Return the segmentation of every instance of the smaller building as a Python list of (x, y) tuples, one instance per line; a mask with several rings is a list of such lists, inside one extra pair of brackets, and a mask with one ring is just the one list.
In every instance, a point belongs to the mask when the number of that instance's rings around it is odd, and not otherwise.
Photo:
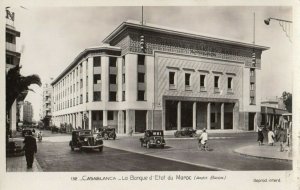
[(24, 124), (30, 124), (32, 123), (33, 115), (33, 108), (31, 103), (27, 101), (25, 101), (23, 105), (23, 120)]
[(49, 126), (51, 125), (52, 109), (52, 86), (47, 83), (46, 83), (43, 88), (43, 95), (42, 112), (42, 119), (44, 123), (45, 126)]
[(264, 106), (275, 108), (282, 109), (282, 110), (286, 110), (286, 106), (285, 105), (282, 97), (279, 97), (275, 96), (277, 97), (266, 98), (266, 99), (261, 101), (261, 105)]

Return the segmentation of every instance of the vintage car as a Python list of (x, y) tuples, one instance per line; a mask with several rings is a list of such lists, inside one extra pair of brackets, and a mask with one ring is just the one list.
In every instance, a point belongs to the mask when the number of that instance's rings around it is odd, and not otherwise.
[(94, 137), (92, 131), (90, 130), (74, 130), (76, 131), (72, 131), (72, 138), (69, 144), (70, 147), (73, 152), (75, 148), (79, 148), (79, 150), (88, 149), (98, 149), (101, 153), (103, 150), (103, 141), (102, 139), (98, 137)]
[(180, 130), (175, 132), (174, 135), (176, 137), (184, 136), (195, 137), (196, 135), (196, 130), (195, 130), (191, 128), (183, 128)]
[(59, 133), (59, 128), (55, 126), (52, 126), (51, 128), (51, 132), (54, 133)]
[(142, 138), (140, 138), (141, 145), (142, 147), (146, 146), (149, 150), (150, 147), (159, 147), (164, 148), (164, 147), (166, 143), (164, 139), (164, 135), (162, 130), (146, 130), (144, 133), (144, 137)]
[(98, 136), (99, 134), (99, 136), (104, 138), (106, 140), (111, 139), (115, 140), (117, 136), (116, 135), (115, 128), (103, 128), (99, 129), (99, 131)]

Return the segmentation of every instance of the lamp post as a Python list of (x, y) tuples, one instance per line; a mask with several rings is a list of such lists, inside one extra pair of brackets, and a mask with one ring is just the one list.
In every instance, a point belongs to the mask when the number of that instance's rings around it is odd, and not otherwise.
[(287, 37), (288, 37), (291, 42), (292, 42), (291, 37), (291, 27), (290, 27), (293, 22), (288, 20), (281, 19), (270, 17), (266, 19), (265, 18), (264, 22), (266, 25), (270, 25), (271, 20), (274, 20), (279, 22), (279, 24), (285, 33)]

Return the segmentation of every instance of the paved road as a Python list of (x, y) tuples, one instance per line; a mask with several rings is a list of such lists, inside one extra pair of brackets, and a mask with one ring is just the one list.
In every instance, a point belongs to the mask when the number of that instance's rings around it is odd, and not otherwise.
[(38, 162), (43, 170), (44, 171), (210, 171), (214, 169), (205, 167), (201, 167), (168, 160), (154, 157), (111, 148), (104, 147), (104, 151), (100, 153), (99, 151), (76, 151), (72, 152), (69, 147), (67, 142), (45, 142), (38, 143), (38, 153), (36, 156)]
[(238, 134), (210, 135), (215, 137), (209, 141), (209, 146), (214, 150), (209, 152), (202, 152), (197, 149), (196, 139), (181, 139), (167, 138), (167, 145), (165, 149), (148, 149), (141, 147), (137, 137), (121, 137), (116, 140), (110, 140), (104, 141), (105, 147), (103, 153), (95, 152), (78, 152), (80, 151), (71, 152), (68, 143), (70, 136), (58, 135), (46, 138), (43, 142), (38, 144), (39, 153), (37, 155), (37, 159), (44, 171), (181, 171), (222, 170), (231, 170), (235, 171), (254, 170), (292, 170), (292, 162), (257, 158), (245, 156), (234, 152), (235, 148), (256, 144), (256, 133), (242, 133)]
[[(114, 141), (105, 141), (106, 146), (134, 152), (168, 159), (177, 160), (204, 166), (209, 166), (220, 169), (236, 171), (253, 170), (292, 170), (292, 161), (283, 161), (259, 158), (251, 157), (238, 154), (234, 150), (240, 147), (251, 145), (257, 145), (256, 141), (257, 137), (256, 133), (240, 133), (238, 134), (222, 134), (224, 135), (217, 134), (209, 135), (214, 138), (209, 141), (209, 146), (214, 151), (207, 152), (199, 151), (197, 148), (197, 140), (193, 139), (176, 139), (172, 138), (166, 140), (167, 146), (165, 150), (157, 149), (148, 149), (141, 147), (138, 141), (138, 137), (127, 137)], [(278, 154), (280, 154), (279, 150), (278, 146)], [(225, 137), (231, 137), (229, 138), (223, 138)]]

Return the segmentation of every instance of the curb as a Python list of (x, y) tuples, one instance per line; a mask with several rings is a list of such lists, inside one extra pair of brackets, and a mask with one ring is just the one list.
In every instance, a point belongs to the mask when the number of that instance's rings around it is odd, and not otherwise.
[(236, 153), (244, 156), (258, 158), (263, 159), (267, 159), (281, 161), (288, 162), (292, 162), (293, 160), (278, 158), (263, 156), (253, 155), (245, 153), (243, 153), (237, 150), (240, 148), (234, 150), (235, 154)]

